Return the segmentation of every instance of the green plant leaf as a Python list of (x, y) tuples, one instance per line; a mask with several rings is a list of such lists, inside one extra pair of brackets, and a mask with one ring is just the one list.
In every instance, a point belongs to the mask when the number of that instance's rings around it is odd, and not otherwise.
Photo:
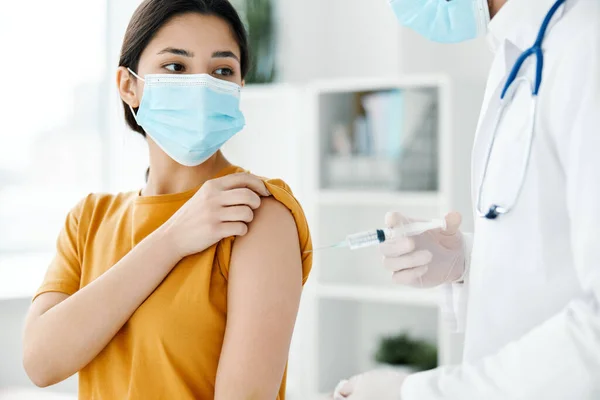
[(250, 68), (245, 79), (247, 84), (260, 83), (271, 83), (275, 78), (276, 72), (275, 57), (276, 45), (275, 47), (276, 33), (273, 21), (273, 11), (272, 0), (232, 0), (245, 24), (249, 36), (250, 58)]
[(412, 367), (418, 370), (427, 370), (436, 368), (438, 363), (437, 359), (438, 357), (437, 348), (433, 345), (423, 340), (410, 338), (407, 334), (403, 334), (396, 336), (383, 338), (380, 343), (375, 355), (375, 359), (377, 362), (396, 366), (403, 365)]

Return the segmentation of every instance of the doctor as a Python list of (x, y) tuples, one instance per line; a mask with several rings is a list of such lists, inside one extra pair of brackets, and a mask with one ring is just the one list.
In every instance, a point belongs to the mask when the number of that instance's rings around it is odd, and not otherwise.
[[(444, 317), (465, 332), (464, 363), (408, 376), (387, 371), (373, 371), (354, 377), (340, 389), (343, 396), (352, 400), (487, 400), (504, 399), (543, 400), (564, 399), (585, 400), (600, 399), (600, 0), (391, 0), (399, 22), (436, 41), (455, 42), (471, 39), (487, 31), (489, 42), (495, 52), (473, 150), (472, 185), (476, 219), (474, 236), (460, 233), (460, 215), (448, 215), (448, 230), (396, 242), (383, 248), (385, 267), (392, 271), (395, 282), (420, 287), (444, 285), (449, 297)], [(404, 217), (390, 213), (386, 218), (389, 225), (400, 223)]]

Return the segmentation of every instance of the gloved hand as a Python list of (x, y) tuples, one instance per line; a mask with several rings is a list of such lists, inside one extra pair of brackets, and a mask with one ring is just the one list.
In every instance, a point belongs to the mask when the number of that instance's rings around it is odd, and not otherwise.
[[(393, 272), (393, 280), (399, 284), (425, 288), (433, 287), (445, 283), (455, 282), (463, 276), (465, 267), (464, 239), (459, 229), (462, 219), (460, 213), (449, 213), (445, 218), (447, 226), (444, 231), (438, 229), (429, 231), (417, 236), (397, 238), (393, 241), (384, 243), (380, 247), (384, 257), (384, 267)], [(415, 221), (404, 217), (398, 213), (387, 213), (385, 220), (387, 227), (395, 227), (407, 222)]]
[(336, 391), (334, 398), (336, 400), (348, 399), (353, 400), (401, 400), (401, 388), (405, 379), (408, 375), (405, 373), (399, 372), (392, 369), (378, 369), (355, 376), (343, 384)]

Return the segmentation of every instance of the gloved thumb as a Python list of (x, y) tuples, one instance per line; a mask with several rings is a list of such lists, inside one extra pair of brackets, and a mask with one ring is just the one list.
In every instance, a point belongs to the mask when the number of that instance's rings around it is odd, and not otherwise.
[(404, 223), (410, 222), (409, 221), (409, 219), (402, 214), (398, 212), (388, 212), (385, 216), (385, 226), (388, 228), (394, 228)]
[(456, 212), (452, 212), (447, 214), (445, 218), (446, 224), (446, 229), (440, 232), (444, 235), (448, 236), (452, 236), (456, 234), (459, 230), (462, 222), (462, 217), (460, 213)]
[(341, 381), (336, 388), (335, 392), (336, 398), (335, 397), (336, 400), (345, 398), (349, 396), (353, 393), (354, 389), (354, 380), (352, 379), (348, 381), (346, 380)]
[(460, 213), (456, 212), (452, 212), (445, 216), (446, 224), (446, 229), (439, 231), (439, 236), (440, 244), (448, 249), (456, 249), (462, 246), (462, 236), (463, 235), (459, 234), (462, 217)]

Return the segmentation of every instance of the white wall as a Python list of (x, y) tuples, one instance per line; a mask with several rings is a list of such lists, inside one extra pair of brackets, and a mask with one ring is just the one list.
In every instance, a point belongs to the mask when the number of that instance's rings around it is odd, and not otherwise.
[(110, 136), (112, 153), (111, 174), (113, 178), (111, 191), (124, 191), (143, 186), (145, 169), (148, 164), (147, 149), (143, 137), (139, 134), (130, 130), (124, 122), (122, 106), (116, 87), (116, 71), (118, 64), (121, 46), (127, 25), (136, 7), (140, 4), (142, 0), (109, 0), (107, 15), (109, 26), (107, 37), (107, 70), (109, 74), (108, 96), (109, 102), (107, 109), (108, 131)]
[[(0, 390), (4, 388), (25, 387), (33, 387), (22, 367), (22, 329), (25, 316), (30, 303), (29, 299), (0, 301), (0, 317), (1, 315), (0, 327)], [(75, 393), (77, 389), (77, 377), (75, 376), (57, 385), (47, 389), (54, 392), (71, 393)]]
[(21, 365), (22, 354), (21, 349), (21, 335), (22, 325), (29, 302), (25, 300), (16, 300), (12, 301), (0, 301), (0, 314), (1, 318), (0, 341), (2, 345), (2, 352), (0, 358), (0, 388), (17, 385), (23, 385), (28, 384), (28, 380), (22, 368), (14, 368)]
[(313, 79), (330, 78), (383, 76), (395, 75), (399, 70), (399, 28), (386, 0), (307, 0), (301, 1), (279, 0), (280, 22), (279, 61), (282, 71), (281, 79), (292, 82), (305, 82)]

